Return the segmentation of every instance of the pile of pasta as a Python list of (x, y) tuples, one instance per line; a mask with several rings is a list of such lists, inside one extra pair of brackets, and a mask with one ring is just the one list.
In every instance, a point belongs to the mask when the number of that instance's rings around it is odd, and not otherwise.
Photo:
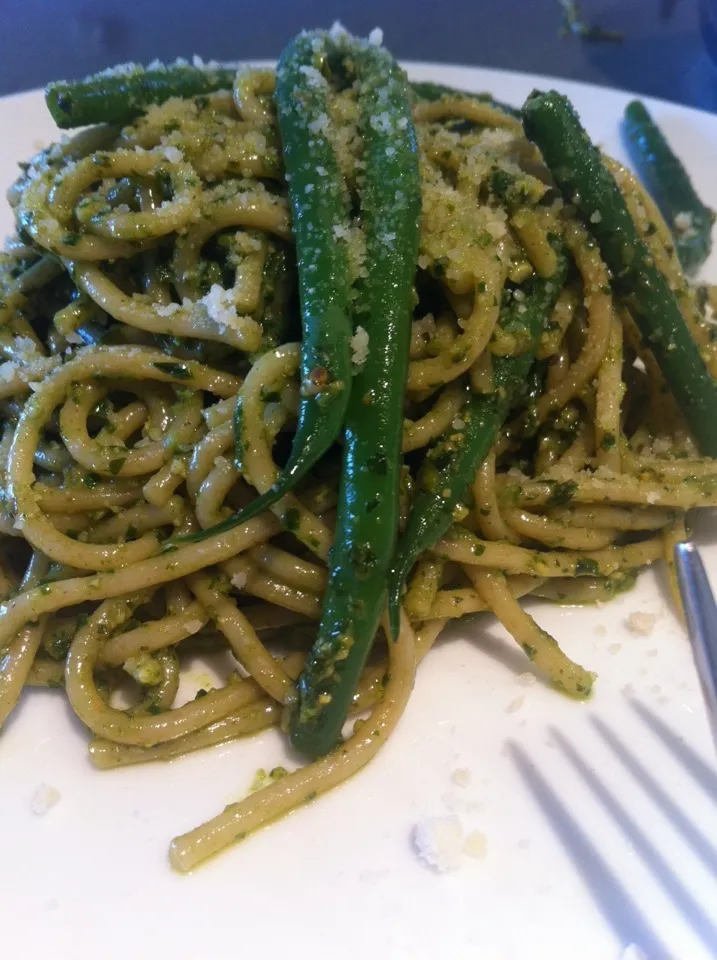
[[(26, 685), (59, 687), (90, 732), (90, 758), (99, 769), (165, 759), (280, 725), (320, 614), (339, 488), (340, 443), (330, 450), (295, 492), (244, 525), (194, 541), (190, 536), (221, 522), (272, 484), (287, 454), (297, 421), (300, 306), (280, 141), (272, 102), (273, 72), (247, 71), (235, 89), (154, 105), (126, 127), (96, 126), (53, 145), (29, 162), (8, 195), (19, 228), (0, 256), (0, 487), (2, 491), (0, 570), (0, 723), (9, 716)], [(348, 777), (374, 755), (398, 720), (412, 688), (415, 667), (449, 620), (492, 611), (540, 668), (572, 694), (588, 694), (593, 675), (568, 659), (518, 602), (526, 594), (564, 603), (603, 601), (632, 585), (638, 570), (663, 559), (672, 576), (672, 545), (684, 537), (687, 510), (717, 504), (717, 462), (702, 458), (627, 307), (613, 299), (608, 271), (585, 227), (554, 190), (550, 176), (517, 120), (499, 107), (457, 94), (414, 103), (420, 154), (422, 211), (403, 437), (402, 524), (431, 464), (425, 453), (459, 424), (467, 394), (490, 378), (492, 360), (518, 348), (496, 323), (507, 296), (519, 301), (524, 280), (555, 274), (555, 236), (565, 243), (571, 264), (539, 347), (524, 406), (509, 421), (479, 470), (448, 534), (418, 561), (409, 579), (398, 643), (378, 636), (353, 705), (362, 715), (345, 741), (329, 755), (272, 782), (171, 845), (172, 863), (184, 870)], [(627, 170), (605, 157), (653, 259), (678, 294), (683, 314), (713, 376), (717, 361), (707, 290), (690, 286), (681, 273), (669, 233), (653, 203)], [(334, 92), (329, 119), (341, 172), (351, 192), (362, 172), (355, 91)], [(228, 651), (237, 667), (223, 685), (176, 705), (182, 665), (199, 652)], [(361, 224), (357, 219), (335, 239), (346, 244), (353, 278), (365, 271)], [(233, 416), (238, 396), (249, 443), (237, 459)], [(496, 186), (496, 171), (522, 184), (510, 203)], [(356, 365), (369, 347), (357, 333), (353, 346)], [(131, 706), (112, 705), (130, 682)]]

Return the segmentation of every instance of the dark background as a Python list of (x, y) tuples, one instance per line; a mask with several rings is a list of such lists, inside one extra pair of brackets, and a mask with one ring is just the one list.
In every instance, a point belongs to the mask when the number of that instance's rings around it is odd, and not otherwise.
[[(78, 77), (117, 62), (161, 60), (194, 54), (219, 60), (274, 58), (288, 38), (304, 26), (328, 26), (337, 18), (356, 33), (366, 33), (377, 24), (383, 28), (387, 44), (400, 58), (440, 61), (536, 72), (621, 87), (717, 111), (717, 72), (707, 57), (699, 26), (698, 0), (582, 0), (584, 20), (625, 33), (623, 43), (589, 42), (559, 36), (561, 13), (558, 0), (319, 0), (95, 0), (0, 0), (0, 94), (41, 86), (51, 79)], [(717, 7), (717, 0), (702, 0), (704, 5)]]

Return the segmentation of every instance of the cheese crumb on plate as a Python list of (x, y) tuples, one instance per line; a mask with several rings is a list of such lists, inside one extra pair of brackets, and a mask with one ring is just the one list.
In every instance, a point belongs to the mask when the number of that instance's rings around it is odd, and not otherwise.
[(60, 801), (61, 795), (59, 791), (53, 786), (43, 783), (36, 790), (32, 797), (30, 806), (33, 813), (39, 816), (43, 816)]
[(434, 872), (443, 873), (458, 869), (461, 865), (464, 840), (460, 819), (455, 814), (424, 819), (414, 826), (412, 834), (412, 843), (417, 854)]
[(626, 621), (626, 625), (629, 632), (635, 636), (649, 636), (653, 631), (657, 618), (657, 614), (643, 612), (639, 611), (635, 611), (629, 615)]

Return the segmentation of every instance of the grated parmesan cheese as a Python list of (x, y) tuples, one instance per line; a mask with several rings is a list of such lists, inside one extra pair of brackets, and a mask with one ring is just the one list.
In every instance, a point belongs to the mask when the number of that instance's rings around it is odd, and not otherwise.
[(454, 815), (428, 818), (415, 825), (412, 832), (412, 842), (417, 855), (435, 872), (442, 873), (458, 869), (461, 865), (464, 841), (460, 819)]
[(60, 801), (61, 795), (59, 791), (54, 787), (43, 782), (33, 794), (30, 805), (32, 812), (39, 816), (43, 816)]
[(369, 334), (363, 327), (359, 325), (351, 339), (350, 343), (352, 352), (352, 364), (359, 368), (363, 367), (368, 355), (369, 347)]
[(176, 303), (169, 303), (171, 304), (161, 305), (159, 304), (155, 305), (155, 312), (162, 317), (169, 317), (176, 313), (180, 309), (180, 305)]
[(234, 588), (241, 591), (245, 587), (247, 582), (248, 576), (247, 572), (243, 571), (235, 574), (231, 579), (231, 583)]
[(626, 625), (629, 632), (635, 636), (649, 636), (653, 631), (657, 618), (656, 614), (637, 611), (630, 614), (626, 620)]
[(382, 46), (383, 42), (383, 31), (380, 27), (375, 27), (370, 31), (368, 38), (368, 44), (375, 46)]
[[(316, 118), (307, 125), (311, 133), (327, 136), (329, 130), (330, 122), (328, 115), (325, 113), (321, 113)], [(321, 168), (326, 173), (325, 168)]]
[(348, 32), (341, 22), (337, 20), (334, 22), (329, 31), (329, 36), (333, 42), (339, 42), (345, 39), (349, 36)]
[(221, 285), (214, 283), (207, 294), (197, 302), (206, 307), (209, 317), (217, 323), (229, 325), (236, 322), (237, 318), (236, 309), (233, 300), (233, 291), (224, 289)]
[(691, 212), (687, 211), (684, 211), (677, 214), (674, 219), (674, 226), (677, 231), (684, 236), (688, 236), (694, 232), (693, 225), (693, 217)]
[(319, 88), (328, 84), (325, 79), (318, 69), (310, 65), (303, 65), (299, 67), (299, 71), (305, 76), (308, 86), (315, 88)]
[(174, 163), (178, 163), (184, 161), (184, 155), (181, 150), (174, 146), (169, 146), (163, 149), (163, 153), (167, 160)]

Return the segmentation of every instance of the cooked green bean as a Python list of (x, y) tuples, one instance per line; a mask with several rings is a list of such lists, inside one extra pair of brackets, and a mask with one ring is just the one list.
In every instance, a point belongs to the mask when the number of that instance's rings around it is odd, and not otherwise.
[(555, 91), (545, 92), (534, 91), (522, 107), (526, 134), (537, 144), (565, 198), (576, 206), (599, 245), (603, 258), (612, 272), (614, 290), (628, 301), (643, 338), (654, 355), (676, 400), (692, 430), (702, 452), (709, 456), (717, 456), (717, 382), (712, 378), (683, 318), (676, 299), (665, 278), (657, 268), (638, 232), (616, 183), (604, 166), (599, 152), (590, 140), (569, 100)]
[(57, 81), (48, 85), (45, 91), (46, 104), (57, 125), (63, 129), (99, 123), (124, 124), (138, 116), (153, 104), (160, 104), (173, 97), (190, 97), (222, 90), (231, 90), (236, 72), (232, 67), (201, 68), (182, 64), (145, 68), (133, 64), (123, 67), (90, 76), (78, 82)]
[(337, 743), (384, 608), (386, 578), (396, 540), (401, 466), (402, 414), (411, 332), (411, 298), (418, 248), (420, 188), (416, 138), (405, 76), (387, 51), (367, 43), (342, 51), (347, 58), (354, 57), (362, 94), (360, 127), (364, 140), (364, 178), (361, 190), (361, 213), (366, 233), (366, 277), (360, 284), (356, 316), (365, 340), (359, 369), (354, 378), (345, 427), (340, 499), (327, 589), (319, 631), (297, 685), (298, 701), (291, 723), (291, 743), (312, 757), (327, 753)]
[(422, 471), (422, 488), (413, 505), (406, 529), (398, 545), (389, 578), (389, 607), (392, 633), (397, 635), (401, 593), (406, 577), (420, 553), (433, 546), (449, 527), (481, 464), (495, 442), (499, 431), (511, 410), (531, 386), (530, 373), (540, 336), (564, 282), (566, 266), (563, 256), (555, 276), (548, 279), (535, 277), (523, 285), (521, 298), (510, 297), (502, 312), (501, 329), (525, 344), (525, 350), (517, 355), (493, 358), (493, 389), (491, 393), (473, 395), (461, 412), (458, 423), (454, 422), (429, 453)]
[(675, 238), (675, 249), (685, 271), (694, 271), (705, 261), (711, 249), (711, 233), (716, 214), (702, 203), (683, 164), (673, 151), (669, 143), (641, 101), (635, 100), (626, 106), (623, 127), (632, 159), (645, 185), (656, 201)]

